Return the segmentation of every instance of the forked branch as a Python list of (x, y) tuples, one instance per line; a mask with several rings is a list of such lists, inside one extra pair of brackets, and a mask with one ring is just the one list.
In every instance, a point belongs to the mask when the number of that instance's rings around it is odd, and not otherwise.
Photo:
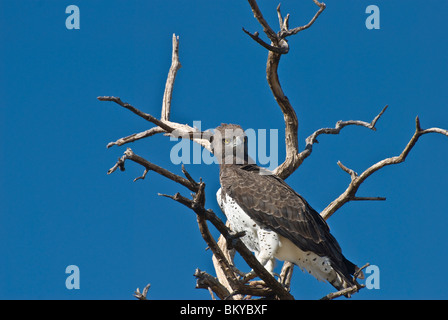
[(308, 24), (289, 30), (289, 14), (284, 19), (280, 10), (280, 6), (277, 7), (277, 14), (279, 19), (280, 31), (276, 34), (264, 18), (255, 0), (248, 0), (250, 6), (255, 17), (262, 27), (264, 32), (270, 40), (272, 44), (268, 44), (261, 39), (258, 32), (252, 34), (243, 28), (243, 31), (258, 43), (269, 50), (266, 69), (267, 81), (275, 99), (283, 114), (285, 123), (285, 134), (286, 156), (285, 161), (273, 172), (284, 180), (295, 171), (301, 163), (298, 156), (298, 121), (296, 113), (289, 100), (284, 93), (280, 84), (278, 73), (278, 67), (282, 54), (289, 53), (289, 47), (286, 38), (310, 27), (316, 20), (326, 7), (324, 3), (316, 0), (313, 0), (315, 4), (320, 7), (318, 11)]
[[(285, 21), (281, 22), (281, 30), (279, 33), (279, 37), (281, 38), (285, 38), (294, 35), (303, 30), (307, 29), (312, 26), (312, 25), (323, 11), (324, 11), (326, 7), (325, 3), (317, 1), (318, 0), (313, 0), (316, 5), (319, 6), (319, 9), (312, 19), (311, 19), (309, 23), (303, 26), (297, 27), (290, 30), (288, 26), (288, 22), (289, 14), (286, 16)], [(278, 6), (277, 10), (279, 14), (279, 19), (281, 16), (280, 9)]]
[(337, 122), (334, 128), (322, 128), (314, 132), (313, 134), (306, 138), (306, 146), (304, 151), (300, 152), (298, 156), (298, 166), (312, 153), (314, 143), (318, 143), (317, 137), (323, 134), (329, 134), (334, 135), (339, 134), (344, 127), (352, 125), (365, 127), (374, 131), (377, 131), (375, 126), (377, 122), (387, 109), (389, 107), (386, 105), (381, 111), (370, 123), (363, 121), (356, 120), (340, 121)]
[(170, 134), (175, 137), (188, 138), (199, 144), (210, 151), (210, 144), (209, 142), (210, 132), (202, 132), (197, 129), (184, 124), (173, 122), (170, 121), (171, 110), (173, 89), (177, 71), (181, 68), (181, 64), (179, 60), (179, 37), (173, 34), (172, 41), (172, 62), (168, 73), (162, 104), (161, 118), (159, 119), (134, 107), (128, 103), (124, 103), (119, 97), (107, 96), (101, 96), (96, 99), (103, 101), (109, 101), (114, 102), (123, 107), (131, 111), (142, 118), (156, 125), (157, 126), (141, 132), (132, 134), (109, 143), (106, 147), (109, 148), (115, 145), (119, 146), (161, 133)]
[(264, 18), (262, 13), (258, 6), (257, 2), (254, 0), (248, 0), (250, 6), (254, 15), (254, 16), (262, 27), (264, 32), (271, 42), (270, 45), (260, 38), (258, 32), (251, 33), (243, 28), (243, 31), (258, 43), (270, 51), (279, 54), (285, 54), (289, 52), (289, 45), (285, 39), (290, 36), (309, 28), (316, 20), (326, 7), (325, 3), (313, 0), (316, 5), (320, 8), (307, 25), (297, 27), (289, 30), (289, 14), (283, 19), (280, 9), (280, 3), (277, 8), (277, 12), (279, 20), (280, 30), (279, 32), (275, 33), (271, 27)]
[(118, 160), (113, 167), (109, 169), (107, 173), (110, 174), (116, 171), (117, 167), (122, 171), (126, 170), (124, 165), (126, 160), (130, 160), (139, 164), (146, 168), (142, 176), (135, 179), (134, 182), (145, 177), (148, 171), (153, 171), (173, 181), (182, 185), (192, 191), (197, 192), (198, 188), (197, 184), (173, 173), (166, 169), (154, 164), (134, 153), (131, 148), (127, 148), (122, 157), (118, 159)]
[(428, 133), (436, 133), (444, 135), (448, 137), (448, 130), (437, 128), (422, 129), (420, 125), (419, 117), (416, 117), (416, 128), (414, 134), (400, 155), (381, 160), (365, 170), (364, 172), (359, 175), (354, 171), (348, 168), (338, 161), (338, 165), (346, 172), (349, 173), (351, 177), (351, 181), (347, 189), (336, 199), (332, 202), (321, 212), (321, 216), (325, 219), (327, 219), (347, 202), (357, 200), (385, 200), (385, 198), (379, 197), (357, 197), (356, 194), (361, 185), (369, 176), (386, 166), (404, 162), (406, 158), (421, 136)]
[(211, 133), (207, 131), (200, 131), (196, 128), (193, 128), (185, 124), (181, 124), (165, 120), (161, 120), (136, 108), (128, 103), (123, 102), (119, 97), (109, 96), (101, 96), (96, 98), (101, 101), (108, 101), (113, 102), (131, 111), (140, 117), (158, 126), (141, 133), (135, 134), (129, 136), (110, 143), (107, 146), (108, 148), (114, 145), (122, 145), (131, 142), (159, 133), (164, 133), (177, 138), (189, 139), (199, 144), (210, 151), (210, 144), (209, 140)]
[(149, 289), (151, 285), (149, 284), (145, 286), (142, 292), (141, 293), (138, 287), (134, 293), (134, 297), (135, 297), (140, 300), (147, 300), (147, 296)]

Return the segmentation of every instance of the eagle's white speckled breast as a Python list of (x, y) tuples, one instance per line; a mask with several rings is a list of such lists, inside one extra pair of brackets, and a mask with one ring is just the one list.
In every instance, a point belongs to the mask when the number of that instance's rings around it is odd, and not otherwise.
[(236, 232), (245, 231), (245, 235), (241, 239), (246, 246), (253, 252), (257, 252), (260, 250), (257, 232), (260, 228), (253, 219), (251, 219), (233, 199), (227, 195), (226, 195), (225, 199), (222, 199), (221, 194), (221, 189), (219, 189), (216, 195), (218, 203), (225, 214), (231, 226), (232, 231)]

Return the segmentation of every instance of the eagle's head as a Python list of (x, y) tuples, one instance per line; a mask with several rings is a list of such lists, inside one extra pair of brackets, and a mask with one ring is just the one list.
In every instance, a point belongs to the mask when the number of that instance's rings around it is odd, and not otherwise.
[(212, 151), (218, 160), (219, 164), (244, 164), (248, 163), (247, 138), (241, 126), (233, 124), (220, 124), (222, 125), (214, 129), (214, 134), (210, 139)]

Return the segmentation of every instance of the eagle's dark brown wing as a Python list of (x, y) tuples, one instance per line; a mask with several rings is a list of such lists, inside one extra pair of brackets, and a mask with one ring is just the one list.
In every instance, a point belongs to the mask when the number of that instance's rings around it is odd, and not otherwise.
[(311, 251), (320, 256), (327, 256), (332, 262), (332, 266), (347, 277), (354, 273), (356, 266), (345, 258), (337, 241), (330, 233), (329, 227), (325, 221), (305, 200), (280, 178), (274, 175), (259, 175), (260, 168), (255, 165), (232, 165), (221, 167), (220, 178), (222, 191), (231, 196), (249, 216), (258, 223), (276, 232), (291, 241), (303, 251)]

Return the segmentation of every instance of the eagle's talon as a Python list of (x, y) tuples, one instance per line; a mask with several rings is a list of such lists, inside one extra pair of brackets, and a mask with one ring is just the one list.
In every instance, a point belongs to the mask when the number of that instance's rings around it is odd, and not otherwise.
[(245, 274), (240, 280), (244, 285), (246, 283), (257, 277), (257, 274), (253, 271), (255, 270), (251, 270), (251, 271)]
[(280, 275), (277, 273), (272, 272), (271, 274), (274, 278), (277, 277), (278, 282), (282, 283), (281, 282), (281, 280), (282, 280)]

